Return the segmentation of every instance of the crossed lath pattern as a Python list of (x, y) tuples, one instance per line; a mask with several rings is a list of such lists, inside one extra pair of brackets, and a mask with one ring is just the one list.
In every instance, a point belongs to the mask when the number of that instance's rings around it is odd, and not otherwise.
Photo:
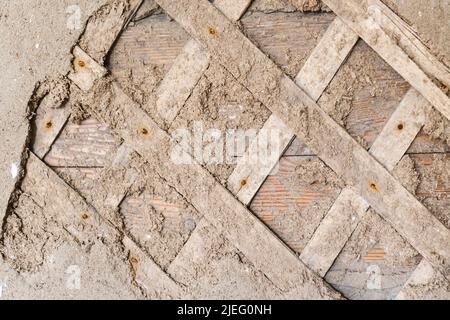
[[(212, 4), (206, 0), (155, 0), (159, 5), (195, 39), (188, 42), (157, 90), (156, 106), (162, 118), (155, 122), (113, 83), (111, 105), (120, 121), (113, 121), (106, 106), (90, 106), (92, 114), (103, 121), (124, 140), (117, 162), (128, 161), (122, 154), (137, 151), (145, 161), (159, 163), (157, 173), (195, 207), (207, 221), (216, 227), (260, 270), (288, 296), (300, 298), (340, 298), (339, 294), (322, 280), (370, 206), (393, 226), (424, 258), (417, 269), (432, 269), (450, 280), (450, 231), (444, 226), (390, 174), (407, 150), (426, 121), (427, 110), (433, 107), (450, 120), (450, 100), (440, 87), (450, 85), (450, 71), (433, 57), (404, 22), (378, 0), (358, 1), (322, 0), (335, 13), (336, 17), (293, 82), (277, 66), (243, 35), (233, 22), (239, 20), (252, 0), (217, 0)], [(211, 59), (221, 64), (240, 83), (273, 112), (260, 131), (260, 136), (273, 129), (281, 130), (281, 142), (274, 147), (277, 155), (269, 166), (251, 162), (250, 152), (242, 158), (228, 180), (229, 192), (199, 164), (175, 168), (167, 152), (174, 143), (165, 130), (175, 118), (206, 69)], [(295, 136), (300, 136), (320, 158), (344, 180), (347, 184), (298, 258), (246, 208)], [(401, 102), (368, 152), (355, 141), (318, 106), (317, 102), (360, 37), (413, 86)], [(75, 46), (74, 52), (74, 70), (68, 78), (87, 94), (92, 93), (97, 83), (108, 76), (106, 70), (99, 62), (103, 58)], [(136, 268), (137, 281), (151, 283), (154, 290), (171, 291), (172, 296), (182, 295), (183, 289), (163, 272), (129, 237), (124, 244), (148, 267), (144, 270)], [(30, 163), (41, 170), (30, 170), (29, 174), (44, 174), (57, 180), (39, 159), (44, 157), (69, 115), (66, 110), (55, 110), (53, 117), (56, 129), (52, 135), (42, 135), (41, 144), (35, 147)], [(103, 189), (104, 198), (89, 209), (95, 216), (110, 207), (117, 207), (134, 179), (129, 179), (119, 194), (112, 194)], [(126, 16), (122, 17), (124, 24), (143, 2), (133, 0)]]

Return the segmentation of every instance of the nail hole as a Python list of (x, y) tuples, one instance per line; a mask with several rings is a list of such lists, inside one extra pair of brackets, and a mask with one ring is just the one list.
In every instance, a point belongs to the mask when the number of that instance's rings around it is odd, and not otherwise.
[(377, 184), (373, 182), (372, 181), (369, 185), (370, 190), (373, 192), (378, 192), (379, 190)]
[(399, 125), (398, 123), (397, 129), (401, 131), (402, 130), (404, 129), (404, 126), (401, 122)]
[(208, 31), (211, 36), (212, 35), (217, 35), (217, 32), (215, 28), (211, 26), (208, 28)]
[(81, 217), (83, 220), (87, 220), (89, 217), (89, 215), (85, 213), (84, 212), (81, 216)]
[(242, 179), (240, 182), (241, 187), (243, 187), (247, 184), (247, 180), (246, 179)]
[(81, 60), (78, 61), (78, 66), (82, 68), (85, 67), (85, 62)]

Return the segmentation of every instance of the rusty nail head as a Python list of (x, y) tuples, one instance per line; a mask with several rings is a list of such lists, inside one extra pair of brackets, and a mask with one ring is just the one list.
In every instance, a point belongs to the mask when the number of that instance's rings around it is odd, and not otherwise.
[(215, 36), (213, 35), (217, 35), (217, 33), (216, 29), (212, 26), (211, 25), (208, 29), (209, 34)]

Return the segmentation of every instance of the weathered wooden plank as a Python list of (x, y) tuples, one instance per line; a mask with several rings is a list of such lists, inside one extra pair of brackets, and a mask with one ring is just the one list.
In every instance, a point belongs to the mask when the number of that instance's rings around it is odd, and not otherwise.
[(168, 269), (168, 273), (176, 280), (186, 285), (195, 299), (285, 299), (290, 297), (273, 283), (240, 252), (221, 232), (205, 219), (202, 219), (188, 241)]
[(59, 134), (65, 125), (69, 117), (70, 111), (70, 107), (66, 106), (62, 108), (47, 108), (39, 107), (33, 124), (34, 134), (35, 138), (31, 149), (40, 159), (44, 158), (57, 138)]
[[(244, 17), (241, 21), (248, 36), (255, 43), (281, 67), (294, 77), (317, 43), (316, 38), (322, 36), (334, 16), (330, 14), (305, 15), (298, 13), (273, 13), (269, 14), (255, 13)], [(374, 65), (370, 68), (370, 79), (375, 84), (369, 84), (365, 87), (355, 89), (352, 101), (352, 110), (346, 121), (346, 128), (353, 137), (364, 139), (365, 143), (370, 147), (397, 106), (402, 96), (409, 89), (409, 85), (377, 55), (368, 53), (373, 50), (362, 42), (355, 47), (352, 55), (360, 52), (367, 62)], [(176, 22), (171, 22), (162, 15), (156, 15), (144, 20), (137, 25), (126, 29), (120, 38), (111, 56), (109, 67), (115, 77), (119, 79), (128, 77), (131, 71), (133, 75), (141, 73), (149, 64), (170, 66), (189, 38)], [(430, 139), (427, 135), (419, 134), (408, 153), (437, 152), (444, 152), (446, 147), (445, 143)], [(292, 155), (313, 155), (311, 151), (304, 148), (299, 139), (295, 139), (285, 154)], [(374, 87), (383, 93), (373, 95), (372, 91)], [(349, 59), (343, 65), (354, 64), (353, 60)], [(330, 90), (330, 95), (334, 97), (338, 94)], [(355, 73), (359, 69), (355, 65)], [(295, 58), (301, 58), (298, 62)]]
[(317, 101), (333, 78), (341, 65), (353, 48), (359, 38), (340, 18), (336, 18), (332, 23), (314, 50), (297, 76), (295, 80), (298, 86), (304, 90), (310, 97)]
[(72, 52), (74, 56), (73, 65), (74, 71), (69, 74), (68, 78), (74, 82), (79, 88), (85, 92), (90, 90), (95, 80), (103, 76), (108, 72), (105, 68), (100, 65), (78, 46), (75, 46)]
[[(283, 155), (276, 171), (271, 173), (263, 184), (250, 205), (250, 210), (293, 250), (301, 255), (308, 243), (319, 226), (338, 197), (340, 192), (340, 185), (336, 183), (331, 170), (325, 171), (319, 171), (315, 163), (320, 162), (316, 156), (289, 156)], [(409, 156), (414, 162), (415, 170), (419, 176), (421, 181), (416, 191), (416, 195), (419, 199), (447, 228), (450, 224), (450, 216), (446, 213), (450, 203), (450, 183), (446, 183), (448, 175), (445, 170), (445, 164), (449, 163), (450, 155), (445, 156), (440, 154), (414, 154)]]
[[(69, 79), (76, 79), (82, 90), (89, 90), (94, 80), (106, 74), (106, 69), (98, 66), (92, 58), (93, 56), (102, 64), (105, 57), (118, 36), (122, 30), (141, 5), (144, 0), (127, 0), (119, 2), (117, 7), (112, 8), (102, 7), (88, 22), (85, 30), (81, 36), (79, 41), (84, 48), (91, 54), (89, 55), (78, 46), (74, 48), (73, 53), (75, 58), (73, 62), (75, 73), (68, 74)], [(55, 140), (65, 125), (70, 115), (70, 111), (68, 107), (61, 109), (53, 109), (61, 106), (43, 106), (41, 105), (37, 113), (35, 131), (35, 138), (33, 149), (36, 155), (42, 159), (47, 153)], [(65, 88), (55, 89), (57, 91)], [(55, 94), (51, 91), (49, 95)], [(103, 14), (107, 12), (106, 16)]]
[(238, 0), (240, 1), (232, 0), (217, 0), (213, 3), (217, 8), (231, 20), (236, 21), (240, 19), (250, 5), (253, 0)]
[(93, 113), (100, 119), (106, 123), (143, 157), (155, 172), (187, 199), (200, 213), (227, 235), (231, 242), (260, 270), (279, 287), (291, 292), (300, 298), (337, 298), (336, 293), (306, 268), (290, 250), (278, 239), (252, 214), (240, 203), (209, 173), (192, 159), (192, 165), (177, 165), (171, 161), (171, 153), (176, 144), (165, 131), (161, 130), (152, 119), (122, 92), (113, 82), (109, 91), (105, 92), (103, 85), (101, 91), (90, 93), (104, 103), (88, 105)]
[(92, 58), (103, 65), (104, 60), (110, 49), (122, 30), (127, 24), (142, 4), (143, 0), (120, 0), (113, 3), (107, 3), (95, 14), (90, 18), (82, 35), (79, 41), (79, 46)]
[(209, 56), (207, 52), (203, 50), (195, 40), (190, 40), (183, 49), (183, 51), (177, 58), (157, 89), (156, 95), (157, 97), (156, 106), (160, 116), (165, 122), (168, 128), (170, 125), (176, 117), (188, 98), (209, 64)]
[(250, 210), (293, 250), (298, 254), (302, 252), (329, 209), (333, 205), (341, 190), (342, 184), (338, 177), (316, 157), (290, 157), (283, 156), (276, 168), (266, 179), (250, 205)]
[(398, 293), (420, 261), (420, 255), (408, 243), (405, 239), (400, 236), (393, 227), (372, 210), (366, 213), (325, 277), (326, 281), (336, 288), (348, 299), (361, 300), (378, 300), (393, 299)]
[[(182, 0), (175, 3), (167, 0), (157, 0), (160, 6), (173, 17), (192, 35), (200, 41), (221, 64), (235, 76), (237, 80), (247, 88), (282, 120), (312, 148), (323, 160), (364, 198), (369, 202), (371, 206), (387, 220), (426, 258), (448, 278), (450, 275), (450, 248), (445, 244), (450, 243), (450, 231), (444, 226), (381, 165), (372, 157), (338, 125), (309, 97), (287, 77), (232, 24), (221, 16), (219, 12), (205, 0), (191, 1)], [(209, 32), (212, 24), (216, 33)]]
[[(324, 276), (331, 266), (351, 235), (354, 231), (360, 220), (369, 207), (366, 201), (362, 198), (350, 188), (346, 188), (342, 192), (319, 227), (301, 255), (301, 259), (313, 270)], [(414, 89), (410, 89), (372, 146), (370, 152), (379, 162), (385, 166), (387, 170), (392, 171), (397, 163), (399, 162), (410, 145), (424, 124), (426, 111), (429, 106), (428, 102)], [(330, 245), (329, 238), (334, 236), (339, 233), (339, 238)]]
[[(231, 192), (236, 195), (239, 200), (247, 206), (253, 198), (266, 178), (270, 173), (287, 147), (294, 137), (292, 132), (276, 115), (272, 114), (258, 133), (256, 137), (250, 143), (250, 145), (244, 156), (240, 159), (236, 167), (233, 171), (228, 180), (228, 187)], [(264, 146), (269, 150), (268, 156), (261, 157), (259, 150), (265, 142), (268, 142), (268, 146)]]
[(395, 36), (399, 46), (429, 75), (433, 76), (447, 86), (450, 86), (450, 69), (444, 64), (431, 54), (428, 47), (419, 39), (415, 31), (403, 20), (398, 16), (387, 6), (381, 0), (368, 0), (368, 11), (385, 31), (392, 36)]
[[(244, 156), (239, 162), (228, 180), (228, 187), (237, 197), (240, 201), (247, 205), (249, 204), (266, 178), (274, 167), (283, 153), (294, 138), (294, 134), (276, 115), (272, 114), (258, 134), (256, 138), (251, 142), (249, 149)], [(338, 17), (330, 26), (321, 40), (308, 59), (304, 66), (298, 74), (296, 78), (296, 83), (316, 101), (318, 100), (347, 56), (350, 52), (358, 39), (352, 30), (345, 26)], [(270, 139), (268, 148), (271, 152), (269, 158), (260, 159), (257, 155), (260, 142), (265, 141), (267, 136), (271, 136), (275, 139)]]
[[(416, 47), (418, 43), (413, 43), (411, 39), (414, 35), (405, 28), (394, 23), (385, 13), (390, 11), (387, 7), (382, 11), (372, 4), (370, 7), (365, 8), (364, 5), (353, 0), (344, 2), (333, 0), (324, 0), (324, 2), (367, 43), (418, 91), (439, 111), (448, 119), (450, 119), (450, 99), (433, 81), (425, 72), (429, 72), (431, 76), (437, 79), (441, 78), (444, 67), (436, 67), (439, 63), (435, 61), (424, 64), (423, 61), (429, 60), (431, 55), (424, 55), (419, 47), (410, 52), (402, 46), (402, 43), (407, 43), (410, 49)], [(414, 52), (414, 58), (407, 55)], [(390, 20), (391, 24), (387, 24)], [(394, 35), (392, 31), (396, 31)]]
[[(298, 12), (294, 13), (282, 13), (271, 13), (273, 14), (255, 13), (243, 17), (240, 21), (251, 40), (255, 43), (279, 65), (294, 78), (304, 62), (316, 45), (318, 41), (335, 17), (333, 14), (316, 14), (312, 16)], [(141, 21), (134, 26), (126, 29), (118, 40), (111, 55), (108, 67), (115, 77), (128, 77), (130, 69), (133, 73), (138, 73), (142, 66), (151, 64), (161, 66), (170, 67), (190, 39), (189, 35), (175, 22), (170, 20), (166, 15), (158, 14)]]

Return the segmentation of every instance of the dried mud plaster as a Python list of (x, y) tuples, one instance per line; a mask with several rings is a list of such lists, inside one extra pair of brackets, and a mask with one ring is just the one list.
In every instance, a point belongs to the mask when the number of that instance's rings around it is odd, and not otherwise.
[[(130, 286), (132, 279), (127, 262), (127, 255), (121, 243), (122, 236), (110, 225), (104, 222), (94, 209), (83, 202), (82, 198), (65, 184), (35, 156), (31, 156), (27, 165), (27, 173), (21, 187), (21, 195), (13, 212), (7, 219), (4, 237), (0, 250), (5, 260), (31, 282), (36, 284), (40, 282), (45, 284), (40, 290), (49, 297), (61, 298), (72, 292), (64, 283), (52, 274), (52, 269), (57, 269), (61, 272), (58, 277), (64, 278), (64, 273), (71, 265), (82, 273), (83, 281), (79, 292), (72, 293), (80, 298), (84, 296), (88, 297), (92, 294), (97, 294), (104, 297), (122, 297), (137, 298), (142, 294), (136, 286)], [(111, 291), (111, 286), (116, 289)], [(45, 184), (40, 183), (45, 180)]]
[[(71, 57), (70, 52), (83, 30), (83, 26), (88, 18), (93, 12), (104, 4), (106, 0), (91, 1), (83, 0), (77, 2), (77, 7), (72, 9), (80, 10), (81, 14), (75, 21), (68, 8), (73, 5), (72, 1), (66, 0), (55, 2), (36, 0), (26, 1), (20, 0), (4, 3), (0, 9), (0, 42), (7, 45), (1, 47), (0, 55), (5, 67), (2, 71), (0, 99), (2, 106), (0, 113), (0, 138), (2, 142), (0, 146), (0, 222), (2, 222), (11, 195), (17, 183), (21, 181), (22, 171), (26, 157), (24, 150), (28, 143), (30, 128), (28, 118), (30, 114), (29, 106), (33, 103), (29, 98), (38, 96), (36, 92), (39, 88), (39, 83), (43, 83), (45, 79), (57, 79), (68, 73), (71, 67)], [(49, 16), (48, 12), (57, 12), (62, 13)]]
[[(349, 299), (394, 299), (421, 260), (421, 256), (384, 220), (371, 209), (365, 215), (329, 271), (324, 278), (337, 288)], [(381, 281), (377, 281), (377, 275)]]

